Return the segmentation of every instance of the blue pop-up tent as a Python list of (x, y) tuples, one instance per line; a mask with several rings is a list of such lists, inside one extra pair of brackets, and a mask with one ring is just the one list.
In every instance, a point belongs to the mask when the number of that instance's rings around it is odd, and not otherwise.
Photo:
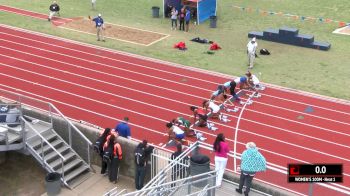
[(164, 13), (163, 14), (165, 17), (165, 10), (166, 10), (168, 6), (177, 7), (175, 8), (179, 11), (183, 6), (187, 6), (191, 7), (196, 8), (197, 12), (197, 24), (199, 24), (210, 18), (210, 16), (216, 16), (217, 4), (217, 0), (163, 0)]

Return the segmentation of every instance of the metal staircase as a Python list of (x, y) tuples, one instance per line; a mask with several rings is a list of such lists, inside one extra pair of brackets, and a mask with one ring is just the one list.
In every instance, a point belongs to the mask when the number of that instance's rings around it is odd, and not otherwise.
[[(92, 144), (58, 109), (50, 103), (43, 102), (39, 100), (0, 89), (0, 95), (1, 105), (6, 104), (18, 108), (17, 119), (16, 123), (12, 123), (0, 122), (0, 151), (19, 150), (23, 152), (29, 153), (41, 164), (43, 168), (49, 172), (56, 172), (61, 174), (61, 182), (69, 188), (73, 188), (89, 178), (92, 174), (92, 169), (90, 163), (90, 151)], [(23, 116), (23, 110), (24, 100), (30, 100), (31, 103), (38, 102), (50, 110), (42, 111), (41, 115), (46, 117), (45, 121), (32, 118), (28, 116)], [(65, 130), (60, 130), (60, 134), (65, 133), (62, 137), (53, 129), (55, 122), (57, 127)], [(86, 148), (81, 149), (81, 144), (86, 144)], [(10, 99), (15, 95), (19, 100)], [(10, 113), (3, 112), (0, 115), (6, 115)], [(26, 106), (30, 111), (32, 110), (31, 106)], [(42, 109), (35, 107), (36, 111)], [(80, 147), (77, 146), (76, 143), (80, 143)], [(13, 95), (11, 96), (3, 96), (5, 95)]]

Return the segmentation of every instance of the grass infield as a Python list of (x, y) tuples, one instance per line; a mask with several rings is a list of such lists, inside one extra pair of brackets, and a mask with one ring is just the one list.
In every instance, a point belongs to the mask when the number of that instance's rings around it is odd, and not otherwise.
[[(255, 12), (243, 12), (232, 6), (240, 6), (293, 14), (301, 16), (322, 17), (346, 22), (350, 22), (350, 16), (348, 12), (350, 5), (347, 0), (322, 1), (318, 0), (252, 0), (248, 1), (244, 0), (218, 1), (218, 26), (214, 29), (209, 28), (209, 21), (197, 26), (191, 24), (189, 33), (171, 30), (169, 18), (152, 18), (152, 6), (162, 6), (162, 0), (135, 1), (125, 0), (111, 1), (97, 0), (97, 10), (93, 11), (89, 0), (59, 0), (61, 8), (60, 13), (62, 17), (85, 17), (89, 15), (94, 16), (101, 13), (105, 21), (108, 22), (171, 35), (169, 37), (148, 47), (123, 42), (116, 40), (107, 40), (107, 42), (97, 42), (94, 35), (83, 34), (54, 27), (49, 22), (3, 12), (0, 13), (0, 23), (11, 25), (67, 38), (151, 57), (209, 70), (216, 71), (237, 76), (244, 74), (247, 69), (246, 45), (248, 41), (247, 35), (248, 31), (262, 31), (268, 28), (278, 28), (282, 26), (286, 26), (299, 28), (299, 33), (315, 35), (315, 41), (327, 41), (333, 45), (328, 52), (258, 40), (259, 48), (266, 48), (271, 52), (271, 56), (261, 56), (257, 59), (253, 72), (262, 72), (262, 81), (287, 87), (339, 98), (350, 100), (350, 45), (350, 36), (331, 33), (338, 27), (338, 23), (324, 23), (312, 21), (303, 21), (276, 15), (262, 16)], [(51, 1), (33, 0), (0, 0), (0, 4), (11, 6), (47, 14)], [(195, 37), (205, 38), (217, 42), (223, 49), (212, 55), (206, 54), (209, 46), (188, 41)], [(171, 47), (179, 41), (185, 41), (188, 48), (186, 52), (176, 50)]]

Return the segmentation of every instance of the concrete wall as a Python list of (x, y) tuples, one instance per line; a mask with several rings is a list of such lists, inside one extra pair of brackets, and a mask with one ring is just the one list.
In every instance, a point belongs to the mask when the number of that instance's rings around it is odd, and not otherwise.
[(0, 152), (0, 165), (6, 161), (6, 152)]

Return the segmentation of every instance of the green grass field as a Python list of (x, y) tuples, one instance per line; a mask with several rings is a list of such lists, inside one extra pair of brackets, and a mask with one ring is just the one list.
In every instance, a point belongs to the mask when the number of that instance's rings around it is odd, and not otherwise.
[[(324, 23), (296, 20), (282, 16), (273, 15), (263, 16), (255, 12), (250, 13), (241, 11), (233, 7), (234, 5), (294, 14), (304, 16), (320, 17), (343, 21), (350, 22), (350, 16), (348, 12), (350, 5), (347, 0), (335, 0), (331, 1), (321, 0), (244, 0), (218, 1), (218, 27), (214, 29), (209, 28), (209, 21), (197, 26), (191, 25), (189, 33), (177, 31), (171, 31), (169, 19), (151, 18), (151, 6), (162, 6), (162, 0), (133, 1), (127, 0), (97, 0), (97, 11), (92, 11), (90, 0), (60, 0), (61, 16), (66, 17), (72, 17), (94, 15), (101, 12), (105, 21), (128, 26), (170, 34), (170, 37), (151, 46), (147, 47), (117, 41), (109, 40), (105, 43), (97, 42), (94, 36), (72, 32), (55, 27), (48, 22), (7, 13), (0, 12), (0, 23), (6, 24), (76, 40), (134, 53), (204, 69), (211, 70), (233, 75), (243, 75), (247, 69), (246, 45), (248, 41), (247, 34), (251, 30), (262, 31), (267, 28), (277, 28), (283, 26), (298, 27), (301, 34), (314, 34), (315, 40), (331, 42), (332, 46), (328, 52), (258, 40), (259, 48), (266, 48), (270, 50), (271, 56), (262, 56), (256, 60), (256, 64), (253, 72), (262, 72), (262, 81), (270, 83), (320, 94), (350, 100), (350, 46), (350, 36), (334, 34), (330, 33), (338, 27), (338, 23)], [(12, 6), (43, 13), (47, 13), (51, 1), (33, 0), (0, 0), (0, 4)], [(210, 46), (190, 42), (189, 40), (197, 36), (217, 42), (223, 49), (210, 56), (205, 53)], [(185, 52), (179, 51), (172, 48), (173, 44), (180, 41), (185, 41), (189, 49)]]

